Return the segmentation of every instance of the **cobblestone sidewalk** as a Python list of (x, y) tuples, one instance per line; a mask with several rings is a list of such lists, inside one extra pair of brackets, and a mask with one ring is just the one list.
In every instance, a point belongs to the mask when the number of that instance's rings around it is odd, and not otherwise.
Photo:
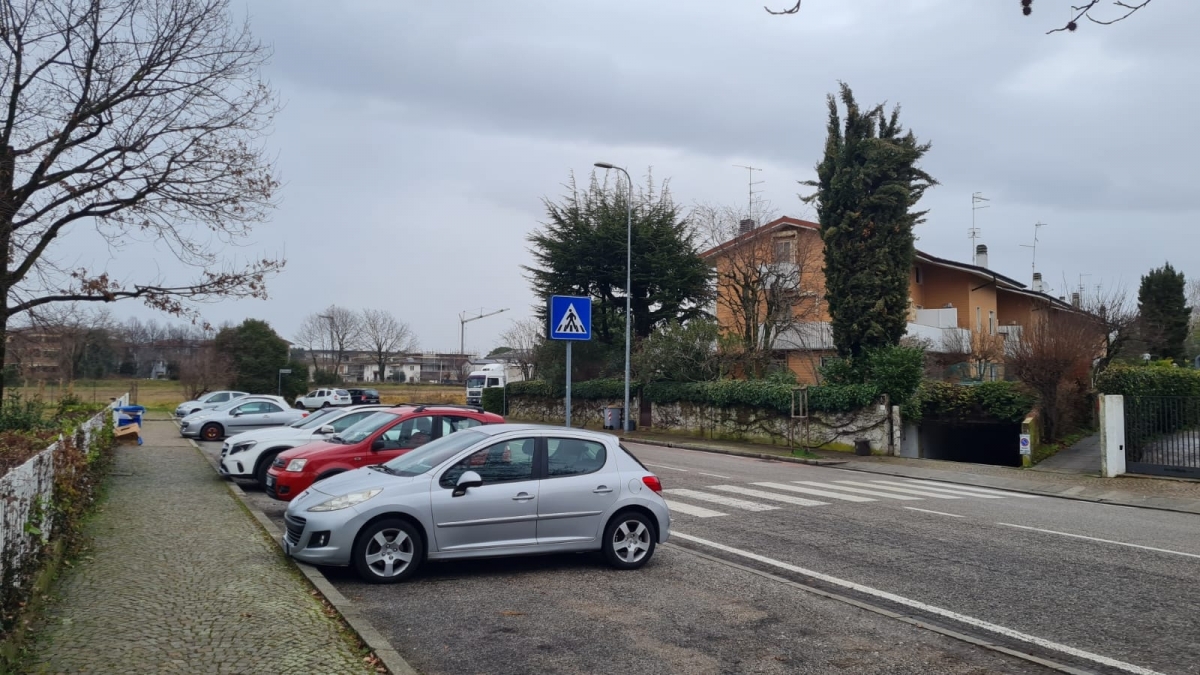
[(60, 580), (43, 622), (36, 634), (28, 669), (35, 673), (371, 673), (365, 662), (279, 550), (234, 499), (203, 457), (166, 421), (146, 422), (143, 446), (120, 446), (104, 504), (86, 528), (92, 543), (84, 558)]

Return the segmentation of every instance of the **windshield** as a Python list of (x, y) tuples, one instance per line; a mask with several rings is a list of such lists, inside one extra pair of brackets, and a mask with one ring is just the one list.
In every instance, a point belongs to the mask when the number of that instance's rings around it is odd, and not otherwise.
[(399, 416), (395, 414), (384, 412), (379, 412), (369, 416), (336, 435), (330, 439), (349, 444), (361, 442), (383, 427), (397, 420)]
[(388, 473), (401, 476), (416, 476), (426, 473), (451, 458), (459, 452), (486, 438), (485, 434), (469, 431), (460, 431), (430, 442), (406, 454), (400, 456), (384, 464)]
[(468, 377), (466, 381), (467, 387), (472, 388), (479, 388), (483, 387), (485, 380), (485, 376), (477, 376), (473, 375)]
[(296, 421), (289, 425), (294, 428), (305, 429), (309, 429), (321, 426), (329, 417), (335, 413), (344, 412), (340, 409), (336, 408), (322, 408), (309, 414), (309, 415)]

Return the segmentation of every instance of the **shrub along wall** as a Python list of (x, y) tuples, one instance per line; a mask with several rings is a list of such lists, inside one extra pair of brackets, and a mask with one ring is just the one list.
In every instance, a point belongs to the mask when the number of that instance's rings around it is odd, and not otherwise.
[[(655, 382), (631, 391), (634, 409), (639, 410), (643, 399), (652, 404), (652, 429), (678, 431), (715, 438), (739, 439), (786, 443), (790, 438), (809, 447), (849, 447), (856, 438), (866, 438), (877, 452), (889, 448), (888, 411), (878, 404), (879, 392), (870, 385), (821, 386), (808, 388), (809, 416), (807, 443), (803, 437), (803, 427), (791, 419), (793, 385), (767, 381), (723, 380), (711, 382), (687, 383)], [(505, 409), (505, 390), (497, 388), (484, 391), (483, 402), (485, 409), (517, 419), (560, 424), (565, 414), (562, 390), (540, 380), (509, 384)], [(623, 380), (589, 380), (572, 385), (572, 422), (577, 425), (601, 425), (604, 407), (623, 405)]]
[(1186, 368), (1112, 365), (1096, 377), (1096, 389), (1103, 394), (1132, 396), (1193, 396), (1200, 397), (1200, 371)]
[(918, 422), (927, 418), (965, 421), (1019, 423), (1030, 413), (1038, 399), (1017, 383), (1002, 381), (965, 385), (933, 381), (926, 381), (921, 384), (913, 398), (903, 411), (904, 419), (909, 422)]

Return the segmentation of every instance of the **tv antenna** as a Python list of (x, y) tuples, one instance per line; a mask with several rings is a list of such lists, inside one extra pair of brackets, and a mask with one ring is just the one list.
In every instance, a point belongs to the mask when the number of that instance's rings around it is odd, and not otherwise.
[(981, 192), (974, 192), (971, 197), (972, 203), (972, 222), (969, 231), (969, 237), (971, 240), (971, 249), (969, 261), (974, 261), (976, 253), (976, 241), (981, 235), (981, 229), (976, 226), (975, 212), (982, 209), (989, 208), (991, 205), (978, 205), (984, 202), (991, 201), (983, 196)]
[(1034, 225), (1035, 229), (1034, 233), (1033, 244), (1029, 245), (1020, 245), (1021, 247), (1030, 248), (1032, 249), (1032, 261), (1031, 266), (1033, 274), (1036, 274), (1036, 248), (1039, 240), (1038, 235), (1039, 229), (1048, 225), (1039, 221)]
[(759, 191), (754, 190), (754, 186), (766, 182), (764, 181), (754, 181), (754, 171), (762, 171), (762, 169), (750, 166), (742, 165), (732, 165), (736, 168), (742, 168), (748, 170), (749, 175), (748, 184), (748, 212), (747, 217), (753, 221), (754, 194), (758, 194)]

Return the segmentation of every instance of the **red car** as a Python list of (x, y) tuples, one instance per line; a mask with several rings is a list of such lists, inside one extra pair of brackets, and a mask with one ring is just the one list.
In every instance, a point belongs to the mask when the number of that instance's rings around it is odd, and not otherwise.
[(365, 466), (381, 464), (437, 438), (479, 425), (504, 423), (504, 418), (475, 407), (448, 405), (405, 405), (379, 411), (325, 441), (312, 442), (281, 453), (274, 460), (266, 478), (266, 491), (269, 496), (282, 501), (289, 501), (317, 481), (333, 475)]

